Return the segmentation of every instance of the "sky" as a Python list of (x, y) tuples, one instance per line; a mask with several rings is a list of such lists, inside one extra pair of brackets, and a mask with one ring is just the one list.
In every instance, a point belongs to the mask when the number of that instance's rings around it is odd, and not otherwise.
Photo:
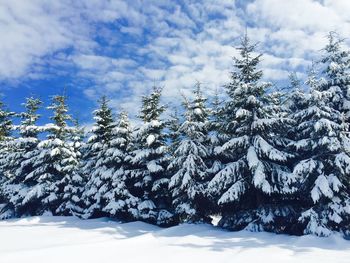
[[(51, 96), (66, 92), (71, 113), (87, 126), (92, 121), (91, 112), (96, 107), (99, 96), (106, 95), (110, 98), (110, 104), (115, 111), (127, 110), (134, 119), (140, 108), (141, 96), (147, 94), (154, 85), (163, 87), (163, 102), (171, 108), (177, 105), (181, 100), (181, 94), (189, 94), (196, 82), (200, 82), (205, 93), (209, 96), (217, 90), (222, 91), (224, 84), (228, 82), (232, 64), (232, 58), (238, 54), (235, 48), (239, 43), (241, 37), (246, 31), (253, 42), (258, 42), (258, 51), (264, 54), (261, 64), (266, 80), (283, 86), (290, 72), (297, 72), (299, 77), (303, 78), (309, 66), (326, 43), (326, 36), (329, 31), (336, 31), (344, 38), (350, 35), (350, 0), (344, 0), (209, 0), (196, 1), (186, 0), (177, 1), (165, 0), (88, 0), (62, 0), (58, 1), (46, 0), (0, 0), (0, 92), (2, 99), (12, 111), (21, 111), (25, 97), (32, 96), (40, 97), (48, 107)], [(42, 110), (45, 119), (51, 113)], [(345, 44), (349, 45), (349, 40), (345, 38)]]

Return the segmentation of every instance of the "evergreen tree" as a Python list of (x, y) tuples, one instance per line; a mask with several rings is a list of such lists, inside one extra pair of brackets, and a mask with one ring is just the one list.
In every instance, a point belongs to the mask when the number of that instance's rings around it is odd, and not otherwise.
[[(208, 176), (212, 179), (218, 172), (224, 168), (224, 164), (229, 161), (229, 160), (225, 154), (219, 151), (221, 145), (228, 141), (229, 136), (225, 133), (224, 124), (225, 126), (225, 121), (223, 117), (224, 106), (224, 101), (219, 95), (218, 90), (216, 90), (213, 98), (209, 112), (208, 132), (209, 140), (209, 145), (207, 146), (208, 152), (208, 157), (206, 158), (207, 170)], [(220, 209), (217, 203), (217, 198), (211, 192), (207, 190), (206, 193), (210, 208), (210, 214), (220, 214)]]
[(13, 142), (12, 131), (14, 130), (14, 126), (11, 118), (16, 114), (7, 110), (3, 102), (0, 102), (0, 147), (1, 145), (0, 154), (0, 167), (2, 172), (1, 174), (4, 178), (8, 178), (11, 177), (10, 165), (8, 165), (7, 160), (8, 153), (10, 153), (13, 147), (12, 146)]
[[(324, 236), (330, 235), (333, 231), (345, 231), (349, 229), (350, 223), (350, 202), (349, 198), (350, 184), (350, 165), (348, 129), (348, 125), (341, 103), (343, 94), (338, 86), (333, 86), (324, 80), (332, 74), (325, 72), (326, 77), (318, 79), (315, 71), (312, 71), (307, 82), (311, 90), (307, 102), (307, 107), (298, 111), (294, 116), (297, 122), (295, 150), (298, 153), (299, 161), (294, 168), (294, 174), (300, 178), (301, 184), (299, 191), (300, 199), (300, 204), (305, 210), (300, 217), (299, 220), (303, 223), (304, 233), (308, 233)], [(334, 67), (327, 67), (332, 71)], [(332, 37), (330, 41), (332, 43)]]
[(106, 216), (107, 214), (102, 210), (106, 205), (102, 197), (106, 193), (108, 189), (104, 187), (105, 181), (104, 175), (108, 168), (107, 166), (108, 160), (106, 160), (104, 155), (109, 146), (109, 144), (112, 138), (113, 129), (115, 128), (115, 124), (111, 108), (109, 107), (107, 98), (103, 96), (100, 101), (100, 107), (93, 112), (95, 123), (92, 129), (92, 135), (90, 136), (84, 149), (83, 164), (82, 171), (83, 177), (87, 178), (87, 181), (83, 195), (86, 208), (84, 212), (84, 218), (93, 217)]
[(27, 110), (19, 115), (22, 120), (20, 124), (16, 128), (19, 134), (19, 138), (14, 138), (9, 144), (10, 149), (4, 160), (5, 162), (2, 169), (6, 170), (10, 177), (6, 184), (4, 185), (4, 191), (6, 191), (7, 199), (17, 217), (28, 213), (29, 208), (22, 204), (22, 202), (29, 189), (34, 184), (29, 180), (25, 180), (26, 176), (33, 170), (33, 164), (31, 161), (31, 157), (37, 153), (37, 146), (39, 142), (38, 135), (41, 130), (41, 127), (37, 126), (36, 123), (40, 116), (37, 112), (42, 102), (38, 99), (31, 97), (26, 99), (26, 103), (23, 104)]
[(134, 148), (131, 161), (132, 165), (131, 172), (131, 176), (134, 181), (131, 191), (134, 196), (141, 198), (138, 207), (139, 218), (144, 221), (161, 225), (167, 225), (172, 223), (172, 215), (169, 211), (171, 201), (168, 191), (168, 187), (169, 179), (166, 173), (166, 169), (168, 162), (167, 149), (164, 132), (165, 122), (160, 120), (160, 115), (164, 112), (165, 107), (160, 105), (161, 89), (154, 87), (152, 93), (148, 96), (143, 96), (142, 101), (142, 107), (140, 117), (143, 123), (139, 129), (134, 132)]
[(8, 169), (7, 160), (8, 153), (13, 150), (12, 145), (12, 141), (13, 139), (12, 134), (13, 126), (11, 118), (14, 114), (14, 113), (7, 110), (3, 102), (0, 102), (0, 186), (1, 184), (0, 191), (0, 219), (3, 219), (13, 217), (14, 215), (13, 207), (11, 205), (10, 199), (12, 190), (9, 190), (7, 186), (12, 177), (13, 177)]
[(213, 196), (217, 196), (217, 202), (221, 206), (222, 218), (219, 223), (220, 226), (235, 230), (246, 228), (253, 230), (265, 230), (278, 232), (287, 231), (288, 226), (293, 224), (288, 220), (295, 218), (293, 209), (289, 206), (285, 200), (288, 195), (296, 190), (292, 183), (296, 180), (288, 168), (288, 164), (293, 155), (284, 150), (288, 142), (281, 134), (290, 121), (276, 114), (276, 107), (271, 105), (271, 97), (266, 94), (266, 90), (269, 84), (261, 82), (262, 71), (257, 70), (261, 55), (254, 56), (255, 45), (251, 45), (246, 35), (242, 41), (242, 45), (239, 49), (241, 58), (234, 58), (235, 67), (231, 75), (231, 83), (226, 86), (229, 99), (225, 104), (222, 115), (224, 120), (223, 130), (226, 135), (231, 136), (229, 140), (216, 150), (229, 161), (224, 164), (224, 168), (217, 173), (209, 185), (209, 190)]
[(175, 211), (181, 222), (189, 222), (208, 221), (208, 203), (206, 197), (206, 188), (209, 181), (207, 170), (206, 161), (208, 157), (208, 111), (205, 106), (206, 99), (203, 96), (198, 83), (194, 92), (195, 98), (186, 107), (186, 121), (181, 125), (179, 130), (183, 137), (174, 153), (174, 158), (168, 168), (172, 175), (169, 185), (172, 194)]
[(66, 103), (66, 97), (57, 95), (52, 98), (52, 103), (48, 108), (54, 112), (52, 117), (53, 123), (47, 124), (44, 129), (48, 134), (46, 139), (41, 141), (38, 145), (37, 155), (32, 157), (33, 166), (33, 170), (26, 176), (25, 180), (33, 180), (35, 183), (25, 197), (22, 204), (27, 204), (31, 209), (33, 214), (42, 214), (45, 212), (56, 214), (61, 212), (59, 208), (64, 201), (65, 190), (68, 183), (66, 178), (72, 174), (78, 163), (77, 154), (72, 146), (68, 141), (70, 129), (66, 123), (72, 118), (67, 114), (68, 110)]
[(208, 146), (208, 156), (206, 161), (208, 168), (207, 172), (213, 177), (223, 168), (223, 164), (225, 157), (220, 155), (216, 149), (226, 141), (227, 141), (227, 136), (224, 134), (222, 125), (224, 124), (224, 120), (222, 119), (223, 103), (219, 96), (218, 90), (216, 90), (212, 103), (212, 107), (209, 111), (208, 134), (210, 143)]
[(0, 141), (2, 142), (11, 139), (11, 132), (13, 127), (13, 123), (12, 122), (11, 117), (14, 116), (14, 113), (9, 111), (5, 106), (3, 102), (0, 102)]
[(285, 108), (284, 110), (290, 114), (294, 114), (297, 111), (301, 109), (305, 108), (306, 104), (307, 96), (306, 92), (302, 89), (301, 80), (297, 77), (296, 73), (291, 73), (289, 76), (289, 81), (290, 83), (286, 90), (289, 91), (284, 95), (285, 99), (283, 105)]
[(64, 185), (64, 190), (63, 199), (61, 205), (57, 208), (56, 213), (63, 215), (73, 215), (82, 216), (84, 208), (84, 204), (82, 199), (82, 195), (86, 181), (84, 177), (80, 174), (79, 170), (82, 156), (81, 151), (83, 145), (84, 133), (84, 128), (81, 127), (77, 119), (73, 119), (74, 127), (69, 130), (68, 138), (69, 140), (68, 145), (74, 150), (76, 163), (72, 169), (70, 173), (66, 173), (62, 181)]
[(103, 197), (105, 200), (106, 205), (103, 207), (103, 211), (107, 212), (110, 216), (123, 220), (133, 220), (138, 218), (137, 209), (138, 199), (129, 193), (128, 186), (130, 182), (130, 166), (129, 162), (130, 158), (131, 142), (131, 129), (127, 114), (126, 112), (120, 113), (118, 122), (112, 133), (112, 138), (103, 156), (107, 162), (107, 169), (102, 177), (105, 181), (103, 188), (107, 189)]
[(323, 90), (327, 90), (333, 93), (330, 103), (334, 104), (334, 108), (340, 112), (345, 114), (346, 122), (349, 123), (350, 119), (350, 51), (342, 49), (343, 40), (339, 38), (335, 32), (330, 32), (328, 36), (328, 43), (323, 51), (323, 55), (320, 62), (320, 66), (322, 67), (322, 75), (319, 81), (320, 88)]

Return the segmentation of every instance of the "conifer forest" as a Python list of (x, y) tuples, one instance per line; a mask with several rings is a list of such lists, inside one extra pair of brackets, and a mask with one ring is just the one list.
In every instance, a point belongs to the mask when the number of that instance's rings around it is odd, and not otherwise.
[[(142, 97), (136, 122), (125, 111), (115, 112), (106, 96), (100, 98), (98, 107), (92, 112), (93, 122), (92, 129), (86, 129), (75, 119), (67, 107), (69, 99), (65, 94), (52, 96), (51, 105), (45, 105), (36, 97), (23, 98), (23, 112), (13, 112), (10, 105), (0, 104), (0, 217), (4, 219), (43, 215), (77, 216), (83, 219), (107, 217), (125, 222), (140, 221), (164, 227), (185, 223), (210, 223), (213, 216), (219, 217), (218, 226), (228, 230), (236, 231), (244, 229), (296, 235), (313, 234), (319, 236), (328, 236), (335, 232), (350, 235), (350, 50), (345, 49), (338, 34), (331, 32), (327, 36), (328, 43), (319, 53), (319, 57), (305, 74), (306, 79), (299, 79), (295, 73), (290, 74), (287, 87), (280, 87), (264, 81), (264, 73), (259, 64), (265, 55), (259, 53), (259, 46), (249, 40), (247, 35), (243, 36), (238, 47), (239, 55), (233, 58), (230, 80), (225, 86), (225, 94), (205, 95), (205, 85), (198, 83), (193, 87), (192, 96), (182, 96), (182, 106), (174, 109), (162, 104), (162, 88), (155, 85), (150, 92)], [(39, 110), (44, 109), (51, 114), (50, 122), (41, 126)]]

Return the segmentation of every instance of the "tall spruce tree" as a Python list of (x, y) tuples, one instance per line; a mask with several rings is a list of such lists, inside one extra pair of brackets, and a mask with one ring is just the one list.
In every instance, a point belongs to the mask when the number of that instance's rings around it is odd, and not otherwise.
[(222, 117), (223, 105), (223, 101), (219, 95), (218, 90), (216, 90), (212, 101), (210, 110), (209, 111), (208, 134), (210, 142), (208, 146), (209, 155), (206, 162), (208, 167), (207, 173), (208, 172), (212, 178), (223, 168), (223, 162), (225, 162), (225, 156), (221, 156), (215, 149), (227, 141), (227, 137), (224, 133), (222, 127), (224, 121)]
[(82, 216), (84, 208), (84, 204), (82, 199), (82, 195), (86, 181), (82, 175), (79, 170), (81, 162), (82, 155), (81, 151), (84, 144), (83, 142), (84, 138), (84, 128), (80, 126), (78, 119), (72, 119), (73, 124), (74, 122), (74, 127), (70, 128), (68, 138), (69, 142), (68, 143), (70, 147), (74, 150), (75, 155), (76, 165), (72, 168), (70, 173), (66, 173), (62, 181), (64, 185), (64, 190), (63, 199), (59, 207), (57, 208), (56, 213), (62, 215), (71, 215)]
[(166, 168), (168, 164), (168, 160), (167, 149), (164, 132), (165, 122), (160, 119), (160, 115), (164, 112), (165, 107), (160, 104), (161, 92), (160, 88), (154, 87), (150, 95), (142, 97), (142, 106), (140, 118), (143, 122), (140, 128), (135, 131), (134, 136), (134, 148), (131, 161), (132, 165), (131, 172), (131, 176), (135, 182), (130, 192), (141, 200), (138, 207), (139, 218), (144, 221), (161, 225), (167, 225), (172, 224), (173, 216), (169, 210), (171, 202), (168, 187), (169, 179), (166, 173)]
[(285, 150), (285, 146), (288, 142), (283, 136), (283, 131), (290, 121), (276, 114), (276, 108), (271, 106), (271, 101), (267, 95), (266, 90), (269, 84), (261, 82), (262, 71), (257, 70), (261, 55), (255, 55), (255, 45), (251, 45), (246, 35), (242, 40), (239, 50), (241, 58), (234, 58), (234, 69), (231, 74), (231, 83), (226, 86), (229, 99), (224, 106), (223, 113), (224, 122), (223, 127), (224, 133), (231, 138), (216, 150), (229, 161), (224, 164), (224, 168), (217, 173), (209, 185), (209, 190), (213, 196), (217, 196), (217, 203), (221, 206), (222, 218), (218, 224), (226, 228), (237, 230), (245, 228), (253, 230), (264, 230), (282, 232), (292, 225), (291, 218), (295, 218), (293, 209), (285, 200), (288, 195), (296, 190), (293, 184), (295, 180), (288, 167), (289, 160), (294, 156)]
[(13, 115), (14, 117), (14, 113), (8, 110), (3, 102), (1, 100), (0, 105), (0, 141), (3, 142), (8, 140), (12, 138), (11, 136), (11, 132), (13, 128), (13, 124), (11, 118)]
[[(221, 170), (223, 169), (225, 163), (229, 161), (229, 160), (225, 154), (218, 151), (221, 145), (228, 141), (229, 136), (225, 133), (224, 125), (225, 121), (223, 117), (224, 100), (219, 94), (218, 90), (216, 90), (213, 98), (211, 103), (211, 107), (209, 111), (208, 136), (209, 136), (208, 155), (206, 162), (208, 168), (207, 171), (208, 174), (211, 179)], [(211, 192), (207, 190), (206, 192), (207, 200), (209, 200), (210, 214), (220, 214), (220, 209), (217, 203), (217, 198)]]
[(87, 180), (83, 196), (86, 208), (84, 212), (84, 218), (104, 216), (109, 215), (102, 210), (106, 205), (105, 200), (102, 198), (106, 193), (108, 189), (104, 187), (106, 178), (104, 178), (104, 174), (108, 168), (107, 166), (108, 160), (106, 160), (104, 155), (109, 146), (112, 136), (113, 129), (115, 128), (115, 124), (111, 108), (108, 105), (108, 99), (104, 95), (99, 102), (100, 104), (99, 108), (93, 112), (95, 122), (92, 129), (92, 134), (89, 138), (84, 148), (83, 163), (81, 170), (83, 175)]
[(9, 190), (7, 186), (12, 177), (13, 177), (10, 172), (8, 168), (7, 159), (8, 154), (13, 150), (12, 143), (13, 139), (12, 135), (13, 125), (11, 117), (15, 114), (9, 111), (1, 100), (0, 105), (0, 185), (1, 183), (0, 192), (0, 219), (10, 218), (14, 216), (14, 211), (11, 205), (10, 196)]
[(319, 81), (322, 90), (327, 90), (333, 93), (332, 99), (329, 103), (334, 104), (335, 109), (339, 111), (345, 115), (346, 121), (348, 124), (350, 121), (350, 51), (342, 49), (343, 40), (334, 32), (330, 32), (328, 35), (328, 42), (326, 46), (323, 51), (322, 57), (319, 65), (322, 69), (322, 75)]
[(0, 161), (1, 175), (5, 178), (11, 177), (11, 172), (10, 165), (8, 165), (7, 160), (8, 153), (11, 153), (13, 141), (12, 131), (14, 130), (14, 126), (11, 118), (16, 114), (8, 110), (3, 102), (0, 102), (0, 147), (1, 145), (0, 154)]
[(208, 110), (205, 105), (206, 100), (203, 95), (199, 84), (197, 84), (194, 94), (194, 100), (185, 105), (186, 109), (186, 119), (179, 128), (182, 138), (177, 147), (174, 153), (174, 158), (168, 167), (168, 169), (172, 175), (169, 185), (172, 194), (175, 211), (181, 222), (190, 222), (209, 221), (208, 213), (209, 213), (206, 191), (207, 185), (210, 180), (206, 161), (209, 155), (208, 138)]
[(26, 176), (25, 180), (32, 180), (36, 183), (29, 190), (22, 203), (31, 207), (31, 213), (39, 215), (48, 212), (54, 214), (60, 213), (59, 207), (64, 202), (65, 188), (68, 182), (66, 180), (67, 176), (71, 175), (78, 164), (77, 154), (68, 140), (70, 128), (66, 122), (71, 120), (66, 103), (66, 96), (55, 95), (52, 100), (52, 104), (47, 108), (53, 111), (51, 119), (53, 122), (45, 126), (45, 130), (48, 134), (46, 139), (41, 141), (38, 145), (37, 155), (32, 157), (33, 166), (33, 170)]
[(109, 216), (114, 217), (121, 220), (128, 221), (137, 219), (138, 216), (137, 205), (140, 201), (130, 193), (128, 189), (130, 182), (130, 163), (131, 137), (131, 129), (127, 114), (126, 112), (121, 112), (116, 126), (112, 131), (112, 138), (109, 143), (108, 148), (105, 150), (104, 157), (107, 161), (107, 169), (104, 173), (103, 178), (105, 181), (103, 188), (107, 189), (103, 196), (106, 205), (101, 209), (109, 214)]
[(284, 94), (284, 100), (283, 105), (285, 108), (284, 110), (290, 114), (294, 114), (297, 111), (306, 107), (306, 97), (308, 96), (304, 90), (303, 90), (301, 81), (296, 74), (297, 73), (291, 73), (289, 76), (289, 81), (290, 83), (288, 87), (287, 86), (288, 93)]
[(21, 216), (29, 213), (30, 208), (22, 204), (24, 198), (30, 188), (34, 183), (30, 180), (25, 180), (28, 173), (32, 172), (33, 168), (32, 156), (37, 154), (38, 149), (37, 148), (39, 142), (38, 135), (42, 129), (42, 128), (36, 125), (36, 123), (40, 116), (37, 112), (42, 102), (36, 98), (31, 97), (26, 99), (26, 103), (22, 104), (26, 107), (26, 111), (19, 114), (21, 121), (20, 125), (15, 127), (18, 131), (19, 137), (12, 139), (10, 145), (11, 150), (7, 154), (5, 160), (4, 168), (10, 176), (8, 181), (4, 186), (9, 204), (12, 208), (16, 216)]
[(350, 224), (350, 202), (349, 198), (350, 186), (350, 166), (349, 145), (347, 111), (344, 105), (347, 99), (342, 84), (346, 77), (339, 77), (342, 73), (333, 74), (343, 62), (343, 56), (334, 56), (334, 50), (339, 43), (334, 42), (332, 33), (329, 37), (329, 43), (326, 48), (326, 56), (333, 57), (328, 59), (324, 58), (320, 61), (325, 69), (318, 78), (316, 70), (312, 70), (307, 83), (311, 90), (307, 102), (307, 107), (298, 111), (294, 116), (297, 123), (295, 149), (299, 156), (299, 160), (294, 169), (294, 174), (299, 177), (302, 183), (300, 189), (300, 204), (305, 210), (299, 219), (303, 224), (304, 233), (325, 236), (329, 235), (334, 231), (348, 231)]

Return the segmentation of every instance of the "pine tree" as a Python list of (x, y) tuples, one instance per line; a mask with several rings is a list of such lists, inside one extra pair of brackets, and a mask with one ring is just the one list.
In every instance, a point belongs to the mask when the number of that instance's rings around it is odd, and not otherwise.
[(209, 111), (208, 134), (210, 143), (208, 146), (208, 151), (209, 151), (206, 163), (207, 163), (208, 168), (207, 172), (213, 177), (223, 168), (224, 156), (221, 156), (216, 150), (216, 148), (223, 144), (227, 139), (224, 133), (223, 128), (224, 120), (222, 119), (223, 103), (222, 99), (219, 96), (218, 90), (215, 91), (214, 97), (212, 101), (212, 106)]
[(108, 105), (108, 100), (104, 95), (99, 102), (100, 104), (99, 108), (93, 112), (95, 122), (92, 130), (92, 134), (89, 138), (83, 150), (83, 164), (81, 169), (83, 175), (87, 180), (83, 196), (86, 208), (84, 212), (84, 218), (106, 216), (107, 214), (102, 210), (106, 205), (102, 197), (107, 191), (106, 187), (102, 187), (105, 183), (104, 174), (107, 169), (106, 163), (108, 162), (105, 158), (104, 154), (107, 149), (112, 138), (112, 134), (115, 124), (111, 108)]
[(165, 123), (160, 119), (160, 115), (164, 112), (165, 107), (160, 105), (161, 89), (154, 86), (152, 93), (148, 96), (143, 96), (142, 101), (142, 107), (140, 117), (143, 123), (139, 129), (134, 132), (134, 148), (131, 161), (132, 165), (131, 170), (131, 176), (135, 182), (130, 192), (141, 200), (138, 207), (139, 218), (144, 221), (161, 225), (167, 225), (172, 224), (172, 215), (169, 209), (171, 201), (168, 191), (168, 187), (169, 179), (166, 173), (166, 169), (168, 161), (167, 150), (164, 131)]
[(69, 173), (66, 173), (62, 181), (64, 185), (64, 192), (62, 201), (60, 205), (56, 210), (56, 213), (62, 215), (71, 215), (82, 216), (84, 208), (84, 204), (82, 199), (82, 195), (86, 181), (84, 177), (80, 174), (79, 170), (82, 156), (81, 150), (83, 146), (84, 134), (84, 128), (81, 127), (77, 119), (71, 119), (75, 126), (69, 130), (68, 139), (69, 140), (68, 144), (74, 152), (76, 162)]
[(11, 139), (11, 131), (13, 127), (11, 117), (14, 116), (14, 113), (9, 111), (5, 106), (3, 102), (0, 102), (0, 141), (5, 141)]
[(322, 90), (328, 90), (333, 93), (332, 100), (330, 103), (334, 104), (334, 108), (340, 112), (345, 114), (346, 122), (349, 123), (350, 119), (350, 51), (342, 49), (343, 40), (334, 32), (330, 32), (328, 36), (328, 43), (324, 49), (320, 64), (322, 68), (322, 75), (319, 81)]
[(288, 91), (284, 96), (284, 101), (283, 106), (285, 107), (285, 111), (290, 114), (294, 114), (297, 111), (303, 108), (305, 108), (306, 104), (307, 96), (306, 92), (303, 90), (302, 86), (301, 81), (296, 74), (297, 73), (291, 73), (289, 76), (289, 81), (290, 83), (286, 90)]
[(38, 99), (31, 97), (26, 99), (26, 103), (22, 104), (26, 107), (26, 111), (18, 115), (22, 120), (20, 124), (16, 128), (20, 136), (11, 140), (10, 145), (11, 150), (6, 154), (5, 163), (3, 167), (11, 176), (4, 187), (9, 202), (16, 216), (20, 216), (28, 213), (29, 208), (21, 204), (24, 198), (33, 182), (25, 180), (27, 174), (33, 170), (33, 164), (31, 160), (32, 155), (37, 153), (37, 146), (39, 142), (38, 135), (41, 131), (41, 127), (37, 126), (36, 123), (40, 116), (37, 112), (42, 102)]
[(11, 117), (14, 116), (14, 113), (9, 111), (5, 106), (3, 102), (0, 102), (0, 185), (1, 183), (0, 192), (0, 219), (10, 218), (14, 216), (14, 212), (13, 207), (10, 200), (12, 191), (7, 187), (9, 182), (13, 177), (11, 173), (8, 168), (7, 159), (8, 154), (13, 151), (12, 143), (13, 139), (12, 135), (13, 125)]
[(246, 228), (253, 230), (265, 230), (278, 232), (287, 231), (287, 227), (292, 224), (290, 220), (294, 211), (284, 200), (288, 195), (296, 190), (292, 183), (296, 180), (288, 169), (288, 165), (293, 155), (285, 151), (285, 147), (288, 142), (283, 136), (283, 131), (289, 123), (288, 119), (276, 114), (276, 108), (266, 91), (270, 84), (261, 82), (262, 71), (257, 70), (261, 55), (254, 56), (255, 45), (251, 45), (246, 35), (239, 50), (241, 58), (234, 58), (235, 67), (231, 75), (231, 82), (226, 87), (229, 98), (224, 107), (222, 115), (224, 122), (223, 129), (225, 134), (231, 138), (216, 151), (228, 161), (224, 163), (224, 168), (217, 173), (209, 185), (209, 190), (212, 195), (217, 197), (217, 202), (221, 206), (222, 218), (219, 223), (220, 226), (235, 230)]
[(101, 187), (107, 189), (103, 196), (106, 205), (101, 209), (109, 214), (109, 216), (126, 221), (137, 219), (138, 214), (136, 206), (139, 202), (138, 199), (131, 194), (128, 189), (128, 184), (130, 184), (130, 162), (129, 164), (131, 145), (131, 129), (127, 114), (126, 112), (121, 112), (119, 116), (118, 122), (112, 132), (112, 138), (103, 156), (107, 161), (107, 169), (104, 173), (103, 177), (105, 184)]
[(1, 176), (2, 176), (6, 178), (13, 176), (11, 174), (10, 167), (7, 163), (7, 156), (11, 151), (13, 142), (12, 131), (14, 128), (14, 126), (11, 118), (16, 114), (7, 110), (3, 102), (0, 102), (0, 147), (1, 145), (0, 154), (0, 167), (2, 172)]
[(45, 126), (45, 130), (48, 134), (46, 139), (41, 141), (38, 145), (37, 155), (32, 157), (33, 166), (33, 170), (26, 176), (25, 180), (33, 180), (36, 184), (32, 186), (30, 190), (25, 197), (22, 203), (31, 207), (33, 214), (41, 215), (45, 212), (56, 214), (62, 212), (58, 209), (64, 201), (65, 190), (68, 183), (66, 177), (72, 174), (78, 163), (77, 158), (77, 154), (72, 146), (68, 141), (70, 127), (66, 123), (72, 118), (67, 114), (68, 110), (66, 104), (66, 97), (57, 95), (52, 98), (52, 103), (48, 108), (54, 113), (51, 118), (53, 122)]
[[(302, 182), (299, 191), (300, 199), (300, 204), (305, 210), (301, 215), (299, 219), (303, 224), (304, 232), (323, 236), (328, 236), (334, 231), (345, 231), (349, 229), (350, 223), (350, 201), (349, 197), (350, 185), (350, 165), (348, 128), (347, 118), (343, 108), (344, 94), (336, 83), (337, 73), (334, 80), (324, 81), (328, 78), (331, 78), (333, 69), (339, 67), (335, 66), (340, 61), (334, 60), (334, 65), (329, 67), (322, 73), (327, 75), (318, 79), (317, 74), (314, 69), (310, 75), (307, 83), (311, 90), (307, 100), (307, 107), (298, 111), (294, 116), (297, 124), (295, 149), (300, 159), (294, 168), (294, 174), (299, 177)], [(330, 44), (334, 43), (331, 35), (329, 44), (326, 49), (327, 50)], [(342, 60), (341, 56), (337, 58)]]
[(179, 130), (183, 137), (174, 153), (174, 158), (168, 168), (172, 175), (169, 185), (172, 194), (175, 211), (181, 222), (188, 222), (209, 221), (208, 212), (208, 202), (206, 198), (206, 189), (209, 181), (206, 162), (208, 155), (208, 110), (205, 105), (206, 100), (202, 94), (199, 83), (194, 92), (195, 99), (186, 105), (186, 121), (181, 125)]
[[(219, 152), (220, 146), (227, 142), (229, 137), (225, 132), (224, 125), (225, 127), (225, 121), (223, 117), (224, 104), (224, 100), (219, 95), (218, 90), (216, 90), (213, 98), (211, 103), (211, 107), (209, 110), (208, 135), (209, 136), (208, 155), (206, 159), (207, 169), (208, 176), (212, 179), (218, 172), (224, 168), (224, 164), (229, 161), (224, 153)], [(207, 190), (206, 193), (206, 197), (209, 202), (208, 210), (210, 206), (210, 215), (220, 214), (220, 209), (217, 203), (217, 198), (211, 192)]]

